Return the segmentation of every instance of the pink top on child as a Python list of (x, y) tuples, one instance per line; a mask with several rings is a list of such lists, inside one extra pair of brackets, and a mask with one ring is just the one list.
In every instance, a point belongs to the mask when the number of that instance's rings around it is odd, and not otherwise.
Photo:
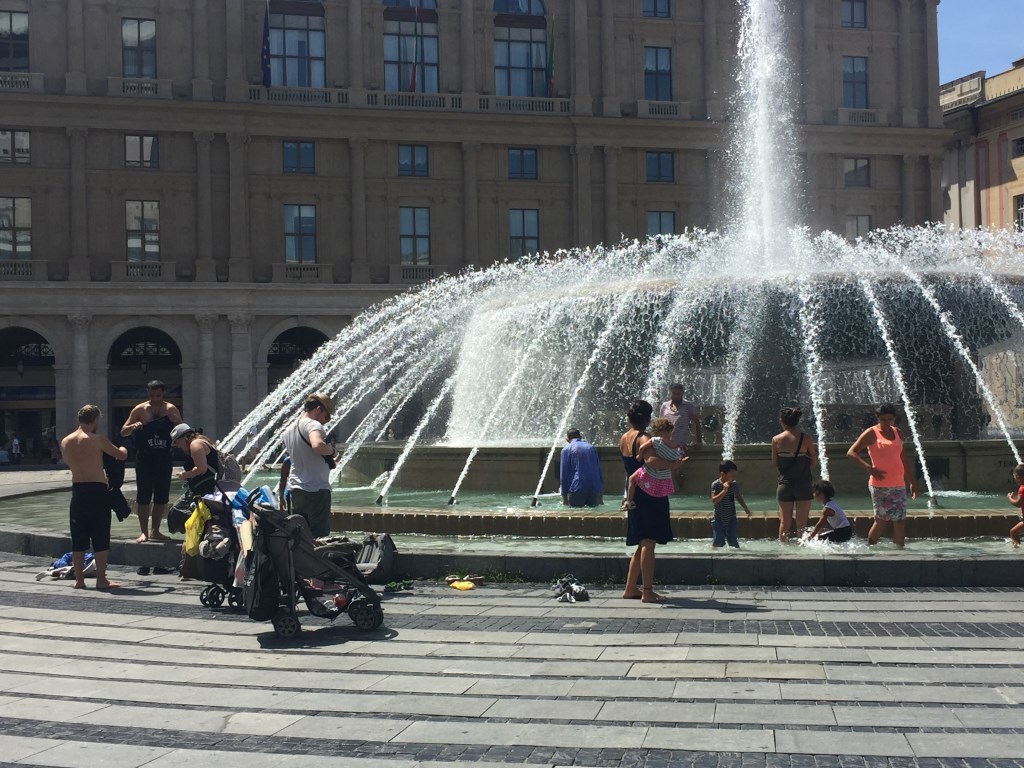
[[(642, 466), (636, 473), (637, 486), (650, 496), (655, 497), (666, 497), (674, 493), (675, 489), (671, 476), (671, 470), (665, 469), (661, 470)], [(654, 448), (656, 457), (673, 461), (678, 461), (682, 456), (682, 451), (677, 447), (669, 447), (662, 438), (654, 437), (650, 440)]]

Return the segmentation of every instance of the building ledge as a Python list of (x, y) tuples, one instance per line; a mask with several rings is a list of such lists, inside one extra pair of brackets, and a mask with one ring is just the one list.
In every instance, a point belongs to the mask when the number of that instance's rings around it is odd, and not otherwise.
[(44, 93), (44, 73), (0, 72), (0, 92)]
[(394, 284), (409, 284), (426, 282), (436, 277), (440, 272), (435, 265), (421, 265), (391, 264), (390, 268), (389, 281)]
[(637, 100), (636, 113), (637, 118), (656, 119), (670, 119), (687, 120), (691, 119), (691, 110), (689, 102), (660, 101)]
[(108, 82), (108, 97), (135, 97), (165, 99), (173, 98), (172, 87), (172, 81), (167, 79), (130, 78), (118, 77), (109, 77)]
[(158, 262), (119, 261), (111, 263), (111, 282), (174, 282), (176, 278), (176, 262)]
[(47, 260), (0, 260), (0, 280), (11, 281), (47, 281)]
[(333, 283), (333, 265), (312, 263), (276, 263), (272, 265), (273, 283), (292, 283), (296, 282), (307, 283)]
[(887, 125), (884, 114), (881, 110), (873, 109), (855, 109), (839, 108), (837, 112), (838, 122), (841, 125), (872, 125), (883, 126)]

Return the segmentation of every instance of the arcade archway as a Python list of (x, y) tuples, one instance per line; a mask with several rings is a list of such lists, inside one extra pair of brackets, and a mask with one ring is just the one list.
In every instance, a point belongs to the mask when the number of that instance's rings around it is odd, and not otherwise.
[(10, 452), (13, 439), (16, 435), (19, 442), (23, 463), (46, 463), (57, 457), (55, 359), (51, 344), (38, 332), (22, 327), (11, 327), (0, 330), (0, 444)]

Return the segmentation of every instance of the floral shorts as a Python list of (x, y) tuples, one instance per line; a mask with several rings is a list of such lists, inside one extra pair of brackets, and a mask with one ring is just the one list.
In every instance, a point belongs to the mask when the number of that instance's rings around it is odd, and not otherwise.
[(906, 505), (907, 493), (905, 486), (893, 487), (879, 487), (869, 486), (875, 518), (882, 521), (902, 521), (906, 519), (907, 511)]

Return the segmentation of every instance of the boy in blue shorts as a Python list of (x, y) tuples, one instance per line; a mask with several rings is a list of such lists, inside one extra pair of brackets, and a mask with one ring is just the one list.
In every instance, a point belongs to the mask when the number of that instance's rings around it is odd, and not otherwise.
[(714, 505), (714, 514), (712, 519), (713, 547), (723, 547), (727, 541), (730, 547), (738, 548), (736, 503), (741, 504), (748, 518), (752, 515), (740, 492), (736, 478), (738, 467), (733, 461), (727, 460), (720, 463), (720, 477), (711, 484), (711, 500)]

